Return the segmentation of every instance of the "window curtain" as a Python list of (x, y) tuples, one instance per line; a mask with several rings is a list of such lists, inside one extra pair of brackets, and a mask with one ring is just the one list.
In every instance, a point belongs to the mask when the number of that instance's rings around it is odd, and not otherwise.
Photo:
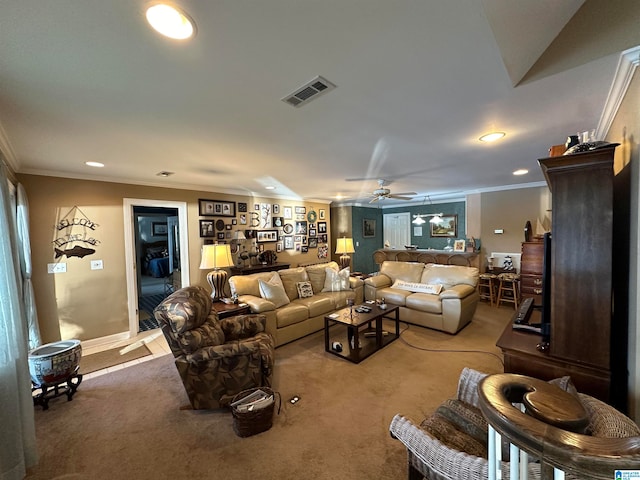
[(41, 341), (34, 293), (31, 278), (32, 272), (31, 252), (29, 230), (29, 214), (27, 197), (23, 186), (18, 183), (17, 192), (17, 231), (19, 244), (20, 262), (20, 269), (22, 277), (22, 289), (25, 315), (26, 315), (28, 330), (28, 341), (29, 351), (41, 345)]
[(17, 231), (15, 225), (15, 203), (11, 197), (7, 178), (6, 167), (0, 162), (0, 222), (3, 232), (9, 233), (0, 235), (0, 424), (2, 432), (0, 436), (0, 480), (22, 480), (26, 474), (26, 468), (35, 464), (37, 460), (34, 414), (34, 410), (28, 366), (28, 343), (27, 322), (23, 307), (17, 243)]

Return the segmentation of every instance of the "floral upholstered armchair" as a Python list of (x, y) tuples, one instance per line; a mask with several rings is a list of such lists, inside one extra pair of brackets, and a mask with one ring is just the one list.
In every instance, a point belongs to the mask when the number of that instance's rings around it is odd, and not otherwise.
[(180, 289), (169, 296), (154, 310), (154, 316), (159, 323), (175, 359), (175, 363), (193, 409), (215, 409), (227, 406), (236, 394), (248, 388), (271, 385), (274, 362), (274, 341), (271, 335), (265, 332), (265, 316), (256, 314), (240, 315), (220, 320), (212, 306), (212, 299), (202, 286), (191, 286)]

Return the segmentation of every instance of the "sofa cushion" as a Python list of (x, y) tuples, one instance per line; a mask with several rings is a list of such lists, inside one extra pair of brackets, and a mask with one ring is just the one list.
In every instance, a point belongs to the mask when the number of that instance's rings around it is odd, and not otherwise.
[(324, 287), (326, 275), (325, 268), (331, 268), (337, 271), (340, 268), (336, 262), (327, 262), (325, 263), (308, 266), (306, 268), (307, 274), (312, 286), (314, 293), (320, 293)]
[(323, 286), (322, 292), (330, 292), (350, 290), (350, 284), (349, 280), (350, 276), (350, 271), (349, 267), (338, 271), (330, 267), (325, 269), (326, 274), (324, 288)]
[(394, 288), (405, 290), (412, 292), (426, 293), (438, 295), (442, 289), (442, 285), (436, 284), (427, 284), (410, 282), (406, 282), (402, 280), (396, 280), (392, 286)]
[(423, 293), (413, 293), (405, 298), (405, 303), (406, 307), (419, 311), (438, 314), (442, 314), (442, 302), (438, 295)]
[(277, 328), (281, 328), (305, 321), (309, 318), (309, 309), (304, 305), (296, 303), (290, 303), (276, 311), (276, 322)]
[(290, 300), (298, 298), (297, 282), (305, 282), (309, 280), (306, 271), (304, 267), (297, 267), (295, 268), (285, 269), (277, 272), (279, 275), (287, 295)]
[(296, 287), (297, 287), (298, 297), (301, 298), (307, 298), (312, 297), (314, 293), (310, 282), (297, 282)]
[(463, 284), (468, 285), (474, 288), (477, 286), (479, 272), (477, 268), (453, 265), (427, 264), (424, 269), (419, 282), (429, 284), (441, 284), (445, 290), (455, 285)]
[(329, 298), (318, 295), (314, 295), (313, 297), (303, 298), (299, 298), (293, 301), (294, 304), (298, 304), (306, 306), (309, 312), (309, 317), (323, 316), (328, 313), (334, 311), (334, 302)]
[(389, 287), (377, 290), (376, 294), (376, 298), (379, 299), (384, 298), (386, 302), (396, 305), (405, 306), (407, 297), (414, 294), (406, 290), (394, 289)]
[(258, 281), (260, 279), (270, 283), (281, 283), (280, 278), (276, 272), (262, 272), (249, 275), (238, 275), (232, 276), (229, 280), (231, 291), (232, 294), (243, 295), (251, 295), (257, 297), (261, 297)]
[(347, 300), (351, 299), (355, 300), (356, 294), (352, 289), (347, 291), (333, 292), (323, 292), (314, 296), (318, 297), (327, 298), (331, 301), (334, 310), (337, 309), (343, 308), (347, 306)]
[(391, 279), (392, 283), (399, 279), (408, 282), (439, 283), (441, 282), (426, 282), (421, 280), (421, 276), (424, 270), (425, 266), (423, 263), (409, 262), (385, 261), (381, 264), (380, 273), (385, 275)]
[(265, 280), (258, 280), (260, 292), (261, 297), (270, 301), (274, 304), (276, 308), (281, 307), (290, 303), (290, 300), (287, 295), (284, 288), (281, 284), (275, 283), (270, 283), (263, 281)]

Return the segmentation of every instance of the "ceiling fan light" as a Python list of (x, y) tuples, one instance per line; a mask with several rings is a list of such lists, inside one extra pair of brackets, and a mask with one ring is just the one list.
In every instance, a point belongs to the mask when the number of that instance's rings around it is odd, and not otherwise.
[(502, 138), (506, 135), (504, 132), (491, 132), (486, 134), (479, 137), (479, 140), (485, 142), (493, 142)]

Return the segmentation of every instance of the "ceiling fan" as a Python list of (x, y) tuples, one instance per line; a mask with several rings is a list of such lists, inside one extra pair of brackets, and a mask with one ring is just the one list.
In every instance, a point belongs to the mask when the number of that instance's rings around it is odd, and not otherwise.
[(418, 194), (415, 192), (405, 192), (392, 194), (390, 189), (386, 188), (384, 179), (378, 179), (378, 188), (372, 192), (369, 196), (373, 197), (369, 203), (373, 203), (382, 200), (387, 199), (408, 200), (412, 200), (412, 196)]

